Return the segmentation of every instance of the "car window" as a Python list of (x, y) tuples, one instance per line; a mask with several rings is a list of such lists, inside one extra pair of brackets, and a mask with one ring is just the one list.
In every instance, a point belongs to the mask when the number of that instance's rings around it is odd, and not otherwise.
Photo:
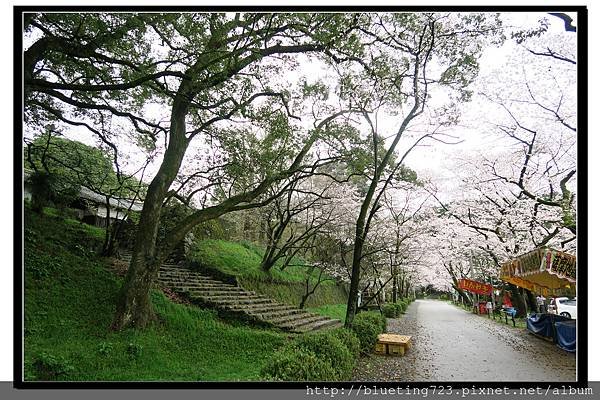
[(576, 306), (576, 300), (565, 300), (561, 302), (561, 304), (566, 305), (572, 306)]

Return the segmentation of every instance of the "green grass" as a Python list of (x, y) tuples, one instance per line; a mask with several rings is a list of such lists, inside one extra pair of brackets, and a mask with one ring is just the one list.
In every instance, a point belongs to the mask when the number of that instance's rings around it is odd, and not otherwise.
[[(218, 269), (227, 274), (234, 275), (240, 278), (259, 279), (265, 279), (283, 282), (304, 282), (306, 277), (306, 268), (301, 266), (293, 265), (287, 267), (283, 270), (280, 269), (281, 263), (279, 262), (266, 273), (260, 266), (264, 251), (265, 250), (249, 242), (234, 242), (223, 240), (208, 239), (197, 242), (193, 250), (191, 257), (202, 264)], [(334, 281), (326, 281), (322, 285), (334, 285)], [(303, 262), (300, 260), (293, 260), (296, 262)]]
[[(207, 267), (216, 269), (225, 274), (236, 276), (240, 284), (245, 288), (270, 297), (287, 304), (298, 306), (305, 291), (306, 268), (292, 265), (281, 271), (279, 263), (275, 265), (269, 272), (265, 272), (260, 266), (264, 249), (248, 242), (239, 243), (222, 240), (207, 239), (197, 242), (191, 255), (192, 259)], [(346, 292), (332, 280), (323, 281), (307, 302), (307, 306), (320, 306), (326, 304), (333, 304), (346, 302)], [(311, 285), (316, 281), (317, 270), (311, 278)]]
[(83, 221), (63, 216), (58, 209), (50, 207), (44, 207), (44, 214), (48, 216), (53, 217), (61, 221), (66, 225), (73, 227), (77, 227), (80, 231), (84, 233), (89, 237), (100, 240), (103, 240), (105, 236), (105, 229), (81, 222)]
[(346, 313), (347, 309), (347, 304), (345, 303), (343, 304), (329, 304), (318, 307), (307, 308), (307, 312), (308, 311), (332, 318), (342, 320), (340, 321), (345, 322)]
[(227, 324), (219, 319), (213, 312), (194, 307), (172, 303), (160, 292), (152, 292), (152, 301), (160, 322), (143, 331), (129, 330), (115, 333), (109, 330), (121, 281), (108, 267), (106, 261), (97, 257), (93, 251), (101, 239), (93, 227), (67, 221), (55, 216), (40, 217), (26, 210), (25, 223), (25, 311), (24, 354), (25, 380), (54, 379), (58, 380), (155, 381), (240, 381), (258, 380), (260, 371), (269, 356), (286, 341), (285, 335), (277, 332)]

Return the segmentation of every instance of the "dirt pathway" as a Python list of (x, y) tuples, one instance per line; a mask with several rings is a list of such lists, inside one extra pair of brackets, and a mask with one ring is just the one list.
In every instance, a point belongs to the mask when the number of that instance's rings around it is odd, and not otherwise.
[(417, 300), (410, 305), (405, 315), (399, 319), (388, 319), (388, 332), (413, 336), (413, 346), (404, 357), (396, 357), (371, 355), (360, 359), (355, 369), (353, 380), (358, 381), (436, 381), (440, 382), (461, 381), (574, 381), (576, 368), (575, 355), (564, 351), (552, 344), (530, 334), (526, 330), (513, 328), (465, 311), (442, 301), (428, 300)]

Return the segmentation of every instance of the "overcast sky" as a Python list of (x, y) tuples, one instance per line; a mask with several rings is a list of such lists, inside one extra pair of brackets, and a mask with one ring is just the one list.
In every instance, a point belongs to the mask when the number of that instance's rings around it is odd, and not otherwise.
[[(440, 180), (453, 180), (452, 166), (453, 160), (457, 155), (467, 155), (480, 152), (487, 148), (493, 148), (496, 144), (490, 142), (490, 136), (481, 134), (479, 127), (473, 125), (473, 121), (463, 123), (448, 130), (461, 143), (453, 145), (447, 145), (431, 142), (425, 146), (417, 148), (407, 157), (406, 164), (424, 176), (434, 177)], [(485, 50), (479, 61), (481, 66), (480, 76), (484, 77), (493, 72), (503, 71), (502, 67), (507, 63), (507, 59), (517, 46), (513, 40), (508, 39), (501, 48), (490, 47)], [(549, 31), (559, 31), (564, 30), (563, 22), (559, 19), (543, 13), (524, 13), (502, 13), (502, 20), (506, 26), (513, 26), (518, 29), (536, 27), (540, 18), (546, 18), (550, 23)], [(69, 128), (67, 132), (68, 137), (92, 145), (97, 142), (96, 138), (83, 129)], [(326, 71), (322, 66), (316, 63), (305, 63), (300, 67), (305, 75), (315, 77), (325, 77)], [(479, 102), (471, 102), (463, 107), (468, 110), (470, 115), (485, 115), (490, 112), (488, 106)], [(379, 123), (382, 131), (394, 132), (399, 123), (398, 118), (380, 116)], [(137, 170), (143, 159), (142, 154), (131, 145), (127, 151), (132, 153), (129, 166), (130, 171)], [(154, 107), (149, 109), (149, 117), (156, 117), (168, 120), (168, 110)], [(160, 164), (162, 157), (158, 157), (156, 161), (148, 169), (144, 180), (148, 181), (153, 176)], [(412, 143), (408, 141), (401, 141), (398, 152), (402, 152)], [(291, 79), (288, 71), (284, 79)], [(193, 154), (192, 146), (187, 153)], [(411, 129), (420, 129), (417, 125)], [(26, 132), (27, 136), (34, 132)]]

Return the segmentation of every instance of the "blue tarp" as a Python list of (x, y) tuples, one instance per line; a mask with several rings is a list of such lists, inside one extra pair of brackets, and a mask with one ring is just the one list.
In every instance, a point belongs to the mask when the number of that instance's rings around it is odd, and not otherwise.
[(552, 320), (549, 314), (532, 314), (527, 320), (527, 329), (533, 333), (540, 335), (545, 337), (554, 338), (553, 330), (552, 325)]
[(556, 332), (556, 337), (557, 345), (564, 350), (571, 352), (576, 352), (576, 321), (570, 320), (571, 321), (555, 322)]
[(550, 314), (531, 314), (527, 320), (527, 329), (531, 332), (546, 337), (551, 338), (560, 348), (573, 353), (576, 349), (576, 321), (558, 315)]

